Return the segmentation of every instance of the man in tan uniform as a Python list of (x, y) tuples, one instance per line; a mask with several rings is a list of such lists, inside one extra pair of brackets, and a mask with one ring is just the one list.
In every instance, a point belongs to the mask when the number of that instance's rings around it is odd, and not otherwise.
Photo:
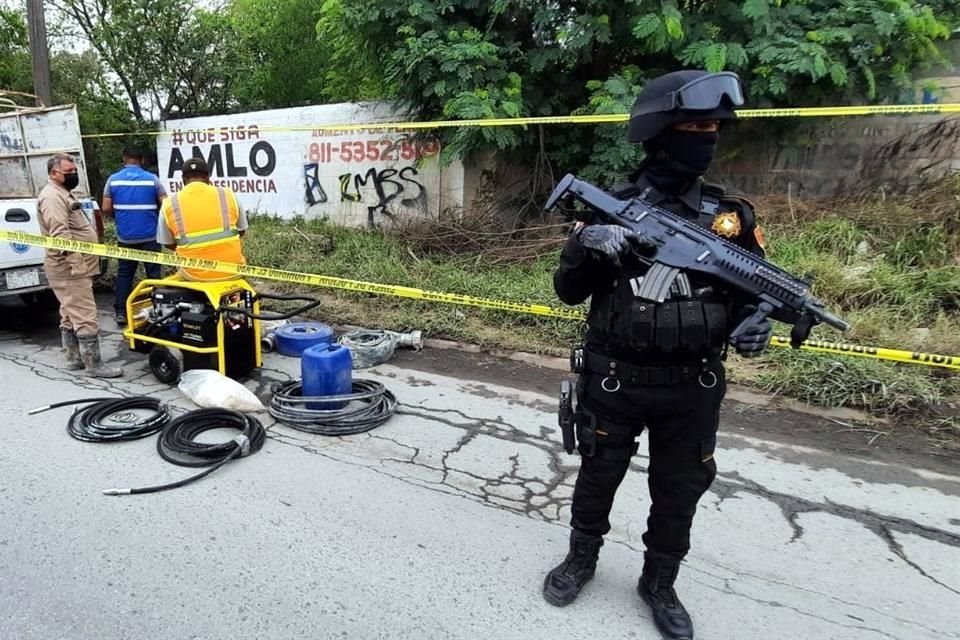
[[(47, 249), (44, 263), (44, 268), (48, 281), (60, 304), (62, 346), (66, 352), (68, 370), (86, 369), (86, 374), (93, 377), (114, 378), (122, 375), (122, 370), (105, 366), (101, 358), (99, 342), (99, 327), (93, 289), (93, 279), (99, 270), (99, 260), (97, 256), (73, 252)], [(97, 233), (80, 208), (80, 204), (70, 192), (78, 185), (79, 178), (75, 162), (69, 155), (59, 154), (50, 159), (47, 164), (49, 181), (40, 192), (37, 204), (39, 223), (43, 235), (93, 243), (98, 243)]]

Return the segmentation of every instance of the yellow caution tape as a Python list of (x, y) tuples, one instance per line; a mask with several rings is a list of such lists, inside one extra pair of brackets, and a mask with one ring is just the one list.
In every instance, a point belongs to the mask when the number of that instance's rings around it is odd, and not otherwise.
[(572, 320), (584, 319), (581, 311), (549, 307), (545, 305), (520, 303), (439, 292), (398, 285), (388, 285), (284, 270), (178, 256), (174, 254), (145, 251), (67, 239), (0, 230), (0, 241), (4, 241), (59, 250), (194, 269), (231, 273), (243, 276), (292, 283), (436, 302), (448, 303)]
[[(579, 310), (433, 291), (399, 285), (387, 285), (356, 280), (217, 261), (182, 257), (175, 254), (145, 251), (67, 239), (0, 230), (0, 241), (121, 259), (160, 264), (176, 267), (216, 271), (254, 278), (321, 287), (489, 309), (571, 320), (586, 320), (585, 314)], [(960, 370), (960, 356), (950, 356), (814, 340), (805, 342), (800, 348), (808, 351), (862, 357)], [(789, 338), (775, 336), (771, 341), (772, 346), (790, 347)]]
[[(490, 127), (571, 124), (612, 124), (626, 122), (629, 118), (629, 113), (615, 114), (599, 114), (576, 116), (556, 116), (448, 120), (421, 122), (359, 123), (324, 124), (297, 126), (257, 126), (257, 132), (272, 132), (378, 130), (406, 130), (463, 127)], [(829, 107), (747, 109), (736, 111), (739, 118), (827, 117), (848, 117), (852, 116), (960, 113), (960, 103), (942, 104), (876, 105)], [(140, 135), (154, 136), (206, 132), (208, 128), (195, 129), (104, 133), (83, 135), (82, 138), (101, 138)]]
[[(839, 343), (822, 340), (806, 340), (802, 346), (803, 350), (814, 352), (858, 356), (897, 362), (933, 366), (960, 370), (960, 356), (949, 356), (920, 352), (916, 352), (844, 343)], [(790, 339), (786, 337), (774, 336), (770, 343), (776, 346), (790, 347)]]

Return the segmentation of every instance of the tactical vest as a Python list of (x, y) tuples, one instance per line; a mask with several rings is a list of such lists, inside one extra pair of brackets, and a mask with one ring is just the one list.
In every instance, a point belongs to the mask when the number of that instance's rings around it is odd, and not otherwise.
[[(628, 260), (618, 276), (606, 290), (594, 292), (588, 317), (590, 340), (600, 342), (618, 351), (628, 350), (650, 358), (692, 358), (717, 357), (722, 351), (728, 334), (729, 304), (709, 279), (683, 271), (672, 286), (671, 293), (663, 303), (656, 303), (637, 298), (636, 294), (648, 267)], [(703, 185), (700, 210), (695, 221), (700, 226), (709, 230), (720, 207), (720, 198), (714, 189)], [(615, 187), (614, 195), (621, 198), (641, 195), (634, 185), (623, 188)], [(685, 207), (687, 213), (679, 213), (689, 219), (691, 212)]]

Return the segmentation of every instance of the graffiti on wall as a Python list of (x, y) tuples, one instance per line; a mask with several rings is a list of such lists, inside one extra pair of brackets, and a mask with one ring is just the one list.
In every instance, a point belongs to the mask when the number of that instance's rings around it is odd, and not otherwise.
[[(296, 217), (319, 218), (347, 226), (374, 226), (396, 219), (431, 215), (446, 208), (462, 206), (464, 165), (457, 161), (442, 169), (437, 159), (442, 147), (438, 140), (419, 135), (414, 131), (376, 126), (366, 127), (363, 122), (395, 122), (398, 117), (387, 103), (321, 105), (165, 121), (157, 148), (160, 176), (169, 194), (183, 189), (182, 168), (189, 157), (201, 157), (210, 165), (210, 183), (234, 190), (243, 209), (286, 218)], [(337, 126), (341, 122), (351, 122), (349, 129)]]
[(20, 152), (24, 151), (23, 144), (19, 137), (13, 137), (4, 132), (0, 132), (0, 149), (6, 152)]
[[(426, 214), (428, 195), (415, 163), (439, 153), (440, 145), (436, 140), (416, 141), (404, 136), (399, 138), (343, 139), (335, 138), (311, 142), (305, 150), (303, 169), (304, 202), (310, 212), (320, 214), (328, 207), (345, 204), (365, 204), (367, 226), (375, 226), (383, 217), (391, 219), (406, 211), (413, 211)], [(338, 202), (332, 202), (324, 185), (324, 175), (328, 182), (336, 180), (330, 193), (339, 193)], [(342, 167), (346, 165), (361, 164), (359, 168), (342, 173)], [(327, 132), (316, 131), (312, 134), (316, 138), (324, 137)], [(323, 169), (334, 169), (339, 164), (341, 172), (334, 174)]]
[(379, 170), (372, 168), (365, 173), (347, 173), (339, 175), (341, 202), (369, 202), (371, 198), (364, 195), (370, 194), (375, 203), (367, 207), (369, 225), (375, 225), (377, 213), (392, 218), (391, 204), (399, 198), (398, 202), (402, 207), (409, 208), (415, 207), (423, 210), (426, 204), (426, 192), (422, 184), (416, 180), (417, 170), (412, 166), (406, 166), (399, 170), (391, 168)]
[(328, 202), (328, 198), (319, 178), (319, 165), (316, 163), (308, 163), (304, 165), (304, 183), (305, 193), (304, 200), (308, 207), (320, 204), (324, 204)]
[[(439, 143), (435, 140), (415, 141), (406, 136), (392, 139), (386, 138), (376, 139), (330, 140), (319, 142), (313, 142), (309, 145), (308, 158), (310, 162), (321, 163), (350, 163), (415, 161), (435, 155), (439, 152)], [(323, 136), (323, 131), (316, 131), (314, 136)]]

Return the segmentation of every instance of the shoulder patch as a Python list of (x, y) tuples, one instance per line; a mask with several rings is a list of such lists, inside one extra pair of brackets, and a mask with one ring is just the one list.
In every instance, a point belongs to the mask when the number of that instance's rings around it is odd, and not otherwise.
[(728, 211), (732, 210), (737, 212), (740, 218), (743, 232), (753, 233), (752, 232), (757, 223), (756, 208), (751, 201), (744, 197), (731, 195), (727, 194), (721, 201), (721, 211)]
[(766, 249), (765, 241), (765, 237), (762, 230), (761, 226), (757, 223), (754, 228), (754, 238), (758, 246), (762, 249)]

